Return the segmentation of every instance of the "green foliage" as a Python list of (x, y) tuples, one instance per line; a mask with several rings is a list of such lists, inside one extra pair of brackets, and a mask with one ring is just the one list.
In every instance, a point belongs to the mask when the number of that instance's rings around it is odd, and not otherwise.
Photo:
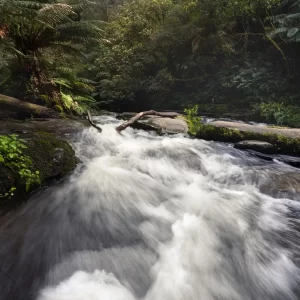
[[(132, 0), (128, 1), (46, 0), (11, 1), (0, 0), (0, 93), (11, 95), (21, 99), (29, 99), (53, 107), (57, 105), (66, 113), (84, 114), (89, 107), (102, 107), (115, 110), (180, 109), (197, 104), (201, 106), (212, 106), (211, 113), (220, 113), (214, 108), (214, 104), (234, 110), (250, 110), (253, 104), (277, 99), (286, 94), (288, 99), (299, 93), (299, 49), (294, 47), (299, 38), (299, 1), (293, 0), (237, 0)], [(299, 105), (297, 100), (292, 104)]]
[(300, 108), (296, 108), (291, 106), (288, 106), (282, 102), (280, 102), (282, 103), (270, 101), (272, 102), (264, 102), (259, 104), (258, 107), (260, 113), (262, 117), (263, 117), (269, 122), (274, 122), (278, 125), (286, 125), (294, 127), (299, 127), (300, 125)]
[[(32, 162), (28, 156), (24, 155), (23, 151), (27, 148), (24, 140), (18, 138), (17, 135), (10, 135), (6, 136), (4, 135), (0, 135), (0, 163), (7, 167), (13, 171), (19, 174), (20, 178), (25, 181), (26, 191), (29, 191), (30, 187), (36, 184), (40, 184), (39, 171), (32, 172), (31, 168)], [(2, 197), (12, 196), (16, 188), (12, 187), (10, 191), (4, 195), (0, 195)]]
[[(23, 94), (14, 96), (29, 96), (33, 100), (41, 99), (40, 95), (47, 96), (51, 100), (46, 103), (51, 106), (56, 104), (60, 104), (60, 95), (57, 90), (57, 84), (50, 79), (58, 73), (62, 74), (61, 69), (65, 66), (73, 65), (77, 73), (79, 68), (83, 69), (82, 59), (87, 48), (93, 46), (99, 46), (104, 39), (103, 21), (99, 20), (80, 20), (80, 16), (89, 6), (92, 2), (83, 0), (79, 1), (53, 1), (49, 0), (41, 1), (12, 1), (0, 0), (0, 50), (0, 54), (6, 63), (2, 63), (4, 78), (0, 75), (0, 85), (5, 83), (2, 88), (9, 94), (12, 94), (11, 90), (23, 93)], [(92, 89), (89, 84), (82, 80), (69, 82), (70, 78), (67, 76), (62, 78), (57, 78), (57, 82), (66, 87), (70, 85), (72, 90), (75, 85), (77, 89), (86, 90), (90, 95)], [(18, 84), (17, 88), (11, 89), (10, 81)], [(8, 67), (11, 72), (6, 72)]]
[(186, 108), (184, 111), (186, 114), (186, 116), (189, 128), (189, 132), (192, 134), (196, 134), (200, 129), (202, 125), (201, 119), (202, 118), (198, 116), (198, 105), (193, 106), (195, 107), (190, 108)]
[(52, 80), (57, 87), (58, 85), (62, 105), (67, 112), (75, 111), (79, 115), (85, 114), (88, 109), (95, 105), (95, 100), (90, 94), (94, 92), (95, 88), (94, 87), (95, 82), (82, 77), (78, 77), (75, 71), (69, 68), (65, 67), (57, 67), (53, 75), (60, 76), (52, 78)]
[(299, 43), (300, 41), (300, 2), (297, 0), (289, 0), (285, 2), (288, 7), (288, 13), (282, 14), (281, 13), (272, 17), (272, 21), (274, 26), (271, 31), (270, 35), (271, 37), (283, 39), (288, 42), (292, 42)]

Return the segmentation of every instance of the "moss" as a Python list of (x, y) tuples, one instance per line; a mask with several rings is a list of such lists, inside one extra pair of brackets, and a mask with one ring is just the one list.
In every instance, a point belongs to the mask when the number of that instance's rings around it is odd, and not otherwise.
[(54, 110), (60, 113), (63, 113), (63, 108), (59, 105), (56, 104), (53, 108)]
[[(65, 174), (69, 172), (75, 168), (76, 164), (76, 160), (75, 153), (71, 146), (67, 142), (58, 139), (52, 134), (44, 132), (39, 132), (35, 134), (33, 139), (28, 142), (28, 147), (29, 148), (25, 149), (26, 154), (30, 157), (33, 163), (32, 168), (35, 170), (39, 170), (41, 179), (42, 182), (48, 179), (56, 176)], [(61, 161), (57, 162), (55, 159), (58, 150), (63, 153), (63, 157)]]
[(202, 139), (209, 140), (224, 142), (236, 143), (245, 140), (256, 140), (268, 142), (272, 144), (276, 147), (278, 153), (282, 154), (295, 155), (300, 156), (300, 138), (292, 138), (277, 134), (269, 133), (260, 133), (256, 132), (242, 131), (235, 129), (231, 129), (223, 127), (217, 127), (212, 125), (206, 124), (202, 124), (199, 129), (195, 136)]

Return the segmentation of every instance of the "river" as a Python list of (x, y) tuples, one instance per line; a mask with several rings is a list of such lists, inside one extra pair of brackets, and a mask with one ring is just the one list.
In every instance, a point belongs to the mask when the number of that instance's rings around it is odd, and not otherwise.
[(286, 165), (261, 160), (235, 149), (229, 145), (191, 139), (182, 135), (159, 136), (155, 134), (128, 128), (119, 135), (114, 128), (119, 121), (111, 117), (99, 117), (95, 120), (103, 126), (102, 134), (93, 128), (84, 129), (74, 140), (74, 147), (82, 162), (71, 176), (59, 184), (41, 191), (18, 210), (9, 214), (0, 228), (0, 300), (242, 300), (285, 300), (300, 299), (299, 194), (280, 191), (274, 178), (288, 180), (290, 174), (299, 174), (298, 170)]

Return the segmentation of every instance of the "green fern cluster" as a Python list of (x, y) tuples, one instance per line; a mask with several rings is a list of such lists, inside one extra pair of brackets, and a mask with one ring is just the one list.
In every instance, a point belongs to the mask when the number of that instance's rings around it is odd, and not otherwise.
[[(19, 82), (19, 90), (26, 89), (29, 96), (36, 99), (49, 99), (48, 104), (53, 105), (62, 102), (66, 110), (73, 109), (78, 112), (84, 111), (86, 106), (95, 101), (90, 96), (94, 89), (92, 81), (76, 76), (77, 68), (72, 72), (70, 67), (64, 69), (64, 65), (77, 64), (77, 57), (84, 57), (85, 50), (92, 45), (100, 45), (104, 38), (103, 21), (96, 20), (84, 21), (80, 19), (81, 14), (93, 3), (87, 0), (74, 1), (30, 0), (0, 0), (0, 59), (2, 67), (11, 69), (10, 75), (12, 81)], [(3, 79), (0, 73), (0, 84), (9, 81), (6, 75)], [(66, 99), (68, 94), (73, 100), (72, 106)], [(7, 63), (3, 63), (5, 57), (8, 57)], [(4, 70), (1, 74), (8, 74)]]
[(74, 111), (80, 115), (85, 114), (90, 107), (95, 105), (96, 100), (91, 96), (95, 90), (95, 82), (91, 80), (77, 76), (76, 72), (72, 69), (65, 67), (59, 67), (55, 69), (55, 75), (52, 79), (55, 85), (59, 87), (59, 91), (61, 96), (61, 101), (63, 106), (66, 111)]

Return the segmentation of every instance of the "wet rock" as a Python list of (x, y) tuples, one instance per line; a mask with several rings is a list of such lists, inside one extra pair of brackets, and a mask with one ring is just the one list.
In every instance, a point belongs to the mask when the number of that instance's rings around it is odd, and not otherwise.
[(267, 142), (255, 140), (246, 140), (235, 144), (234, 147), (238, 149), (247, 149), (257, 151), (262, 153), (271, 154), (275, 154), (277, 151), (276, 147), (272, 144)]
[(160, 128), (147, 123), (148, 122), (143, 121), (140, 121), (133, 123), (130, 127), (135, 129), (149, 131), (154, 131), (158, 133), (160, 132)]
[(33, 167), (35, 170), (39, 170), (42, 182), (67, 173), (71, 171), (75, 168), (76, 164), (76, 160), (75, 153), (71, 146), (67, 142), (57, 138), (52, 134), (44, 132), (39, 132), (41, 133), (36, 133), (32, 139), (28, 141), (28, 148), (24, 151), (31, 159), (33, 163)]
[[(72, 148), (69, 143), (56, 137), (52, 134), (44, 132), (40, 132), (31, 135), (26, 143), (27, 148), (23, 150), (23, 154), (28, 156), (32, 162), (30, 169), (33, 172), (39, 171), (41, 186), (46, 186), (54, 179), (58, 179), (63, 175), (68, 173), (74, 169), (78, 161)], [(26, 190), (26, 182), (20, 177), (18, 173), (5, 166), (0, 164), (0, 196), (5, 194), (5, 197), (0, 197), (0, 216), (17, 207), (22, 202), (28, 199), (29, 193), (40, 187), (39, 185), (30, 185), (30, 191)], [(11, 188), (15, 188), (13, 195), (11, 195)]]
[(263, 183), (260, 187), (261, 192), (272, 196), (273, 197), (285, 197), (297, 200), (300, 200), (300, 172), (288, 172), (290, 173), (278, 174), (271, 174), (266, 182)]
[(266, 154), (258, 152), (252, 150), (248, 150), (246, 151), (252, 155), (265, 160), (268, 161), (276, 161), (284, 163), (292, 166), (296, 168), (300, 168), (300, 158), (292, 156), (275, 154), (276, 155), (270, 154)]
[(146, 125), (151, 129), (151, 128), (160, 132), (173, 133), (187, 133), (188, 131), (188, 127), (187, 123), (184, 119), (176, 118), (175, 119), (171, 118), (155, 117), (154, 116), (146, 119), (138, 122), (138, 123)]
[[(9, 192), (14, 185), (16, 180), (16, 175), (13, 171), (1, 164), (0, 165), (0, 196), (3, 195), (4, 195)], [(1, 201), (1, 197), (0, 199)]]

